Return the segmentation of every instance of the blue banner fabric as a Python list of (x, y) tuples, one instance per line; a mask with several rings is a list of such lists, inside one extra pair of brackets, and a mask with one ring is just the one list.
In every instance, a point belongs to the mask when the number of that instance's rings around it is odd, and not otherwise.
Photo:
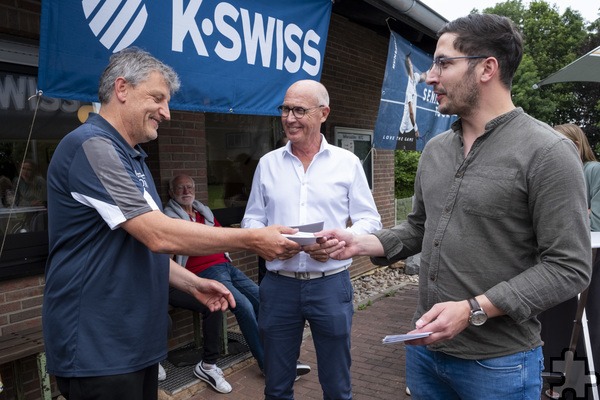
[(438, 103), (432, 87), (425, 83), (426, 74), (432, 63), (432, 56), (419, 49), (396, 33), (391, 31), (386, 68), (381, 94), (379, 112), (374, 131), (373, 147), (391, 150), (397, 149), (422, 151), (427, 141), (436, 135), (449, 129), (456, 116), (441, 115), (437, 110)]
[(320, 80), (332, 7), (331, 0), (305, 0), (287, 3), (271, 0), (242, 1), (186, 0), (154, 1), (148, 0), (43, 0), (42, 7), (38, 84), (45, 96), (91, 102), (97, 101), (98, 80), (111, 54), (127, 47), (136, 46), (146, 50), (176, 70), (182, 81), (181, 91), (171, 98), (170, 108), (180, 110), (263, 115), (275, 115), (289, 85), (300, 79)]

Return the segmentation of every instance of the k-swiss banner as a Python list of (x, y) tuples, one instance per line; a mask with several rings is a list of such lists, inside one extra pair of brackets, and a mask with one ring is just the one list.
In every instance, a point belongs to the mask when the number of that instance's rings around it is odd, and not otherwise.
[(439, 114), (437, 110), (438, 103), (432, 87), (425, 83), (426, 74), (432, 63), (432, 57), (411, 44), (395, 32), (391, 32), (386, 69), (381, 94), (379, 112), (374, 131), (373, 147), (383, 149), (422, 150), (429, 139), (447, 130), (456, 117)]
[(230, 0), (226, 1), (206, 0), (43, 0), (42, 13), (38, 83), (45, 96), (93, 102), (97, 101), (98, 80), (111, 54), (127, 47), (136, 46), (146, 50), (176, 70), (182, 81), (181, 91), (171, 98), (170, 108), (182, 110), (244, 114), (277, 115), (276, 107), (282, 102), (285, 91), (290, 84), (301, 79), (320, 79), (332, 6), (331, 0), (306, 0), (284, 3), (272, 0)]

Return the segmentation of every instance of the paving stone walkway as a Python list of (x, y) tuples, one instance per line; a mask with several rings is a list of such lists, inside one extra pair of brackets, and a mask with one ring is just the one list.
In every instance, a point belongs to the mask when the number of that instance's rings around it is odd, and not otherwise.
[[(410, 330), (410, 321), (416, 307), (418, 285), (406, 283), (393, 290), (393, 294), (371, 299), (368, 303), (357, 308), (353, 321), (352, 344), (353, 363), (352, 368), (353, 392), (355, 400), (409, 400), (410, 396), (405, 395), (405, 350), (403, 344), (382, 344), (381, 340), (385, 335), (405, 333)], [(220, 394), (208, 387), (203, 387), (188, 400), (258, 400), (263, 398), (264, 380), (255, 362), (248, 362), (232, 371), (225, 371), (226, 378), (233, 387), (233, 391), (228, 394)], [(323, 396), (318, 380), (318, 369), (315, 352), (311, 336), (307, 335), (302, 347), (300, 359), (312, 367), (312, 372), (304, 376), (295, 383), (295, 399), (300, 400), (321, 400)]]

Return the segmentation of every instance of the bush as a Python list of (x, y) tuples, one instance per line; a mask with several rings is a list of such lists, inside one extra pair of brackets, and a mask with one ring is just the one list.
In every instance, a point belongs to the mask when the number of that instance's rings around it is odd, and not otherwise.
[(419, 158), (421, 153), (416, 151), (395, 150), (395, 198), (400, 199), (414, 196), (414, 185)]

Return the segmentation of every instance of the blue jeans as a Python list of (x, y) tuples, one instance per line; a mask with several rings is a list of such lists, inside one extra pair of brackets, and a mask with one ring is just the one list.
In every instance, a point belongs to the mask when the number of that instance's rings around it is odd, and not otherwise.
[(264, 359), (264, 351), (260, 340), (258, 328), (259, 296), (259, 290), (258, 285), (242, 272), (230, 263), (215, 264), (199, 274), (200, 277), (215, 280), (222, 283), (233, 295), (236, 302), (236, 307), (231, 310), (235, 316), (241, 331), (246, 341), (251, 352), (256, 360), (261, 370), (263, 369)]
[(350, 347), (353, 310), (353, 292), (348, 270), (336, 274), (312, 280), (300, 280), (267, 272), (260, 285), (260, 310), (259, 327), (265, 350), (265, 399), (294, 399), (293, 386), (296, 375), (296, 361), (299, 356), (305, 322), (309, 322), (317, 357), (319, 381), (323, 392), (323, 399), (350, 400), (352, 396), (350, 371), (351, 361)]
[(541, 346), (531, 350), (497, 358), (474, 360), (461, 359), (436, 351), (430, 351), (424, 346), (410, 346), (406, 347), (406, 379), (413, 400), (427, 399), (462, 400), (500, 399), (505, 400), (539, 400), (542, 388), (542, 382), (541, 373), (543, 369), (543, 358)]

